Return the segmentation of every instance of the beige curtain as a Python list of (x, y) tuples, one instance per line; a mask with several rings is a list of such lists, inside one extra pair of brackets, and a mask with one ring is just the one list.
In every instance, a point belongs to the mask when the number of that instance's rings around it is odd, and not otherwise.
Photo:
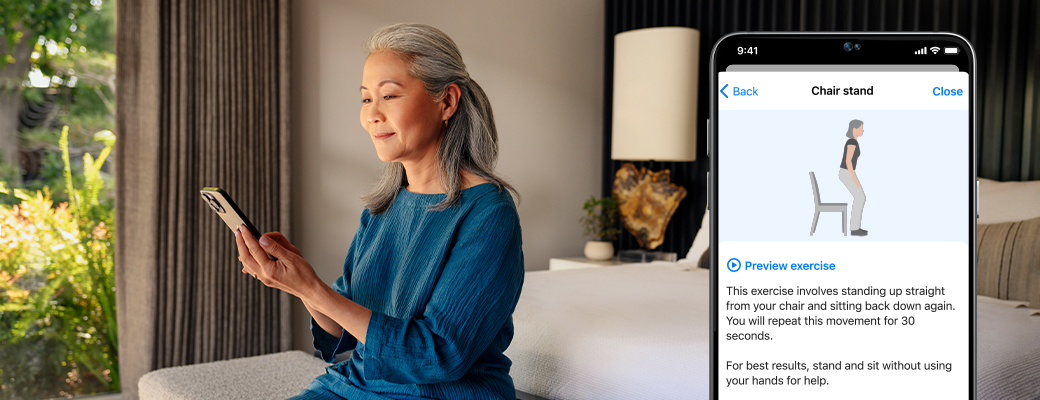
[(204, 186), (220, 186), (230, 193), (261, 232), (278, 230), (290, 237), (289, 149), (288, 0), (118, 0), (117, 72), (118, 80), (116, 127), (119, 138), (115, 154), (117, 231), (116, 254), (120, 371), (124, 398), (137, 398), (137, 380), (146, 372), (160, 368), (290, 350), (291, 345), (288, 295), (268, 288), (240, 272), (233, 234), (201, 200), (197, 191)]

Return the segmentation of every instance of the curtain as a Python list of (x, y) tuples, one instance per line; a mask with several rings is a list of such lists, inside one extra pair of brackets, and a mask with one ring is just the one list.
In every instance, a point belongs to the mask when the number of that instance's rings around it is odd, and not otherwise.
[[(979, 176), (1002, 181), (1040, 180), (1040, 23), (1040, 2), (1028, 0), (650, 0), (605, 0), (605, 51), (602, 190), (604, 197), (610, 194), (615, 173), (624, 162), (610, 160), (613, 63), (613, 38), (617, 33), (642, 28), (665, 26), (684, 26), (701, 30), (700, 100), (698, 113), (703, 121), (709, 117), (709, 53), (715, 41), (728, 33), (742, 31), (947, 31), (961, 34), (973, 44), (977, 59), (977, 159)], [(699, 228), (705, 205), (707, 161), (706, 125), (701, 123), (698, 133), (698, 157), (696, 162), (635, 162), (635, 166), (654, 170), (671, 169), (673, 182), (685, 186), (689, 193), (673, 216), (660, 249), (684, 256)], [(615, 246), (620, 249), (639, 248), (634, 237), (623, 229)]]
[(154, 369), (290, 350), (289, 295), (266, 287), (241, 271), (233, 234), (199, 197), (198, 190), (208, 185), (225, 189), (261, 232), (278, 231), (290, 237), (288, 0), (120, 0), (117, 6), (117, 143), (114, 166), (116, 177), (116, 265), (120, 368), (124, 398), (137, 398), (137, 379)]

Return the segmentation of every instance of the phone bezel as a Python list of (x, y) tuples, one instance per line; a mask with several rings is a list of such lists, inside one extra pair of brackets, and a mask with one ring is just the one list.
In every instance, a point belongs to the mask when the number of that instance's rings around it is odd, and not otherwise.
[[(711, 399), (719, 399), (717, 380), (719, 364), (718, 351), (718, 217), (716, 208), (718, 187), (717, 175), (710, 172), (718, 169), (717, 156), (718, 109), (717, 105), (719, 85), (718, 72), (736, 64), (916, 64), (957, 65), (959, 69), (969, 73), (969, 115), (970, 135), (969, 154), (970, 164), (968, 184), (970, 188), (969, 205), (969, 243), (976, 243), (977, 197), (977, 81), (976, 54), (970, 42), (962, 36), (945, 32), (735, 32), (722, 37), (713, 45), (709, 66), (710, 106), (708, 126), (708, 144), (709, 168), (707, 202), (710, 215), (710, 333), (709, 395)], [(969, 393), (972, 399), (976, 398), (977, 331), (976, 314), (976, 247), (969, 246), (970, 327), (969, 338)], [(763, 58), (761, 53), (741, 58), (739, 62), (733, 62), (734, 54), (721, 55), (718, 50), (722, 47), (732, 49), (745, 43), (756, 44), (755, 40), (785, 40), (784, 49), (793, 51), (782, 53), (768, 53)], [(923, 44), (932, 44), (945, 41), (960, 46), (966, 50), (955, 56), (931, 57), (912, 57), (912, 49)], [(860, 50), (847, 51), (835, 46), (840, 40), (872, 44), (863, 46)], [(887, 47), (876, 47), (877, 43)]]

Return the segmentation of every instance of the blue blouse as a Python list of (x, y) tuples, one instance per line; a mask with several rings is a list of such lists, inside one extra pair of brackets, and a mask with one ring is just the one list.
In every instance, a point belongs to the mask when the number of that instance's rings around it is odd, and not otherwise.
[(499, 189), (491, 182), (461, 190), (460, 202), (446, 210), (430, 212), (427, 207), (442, 200), (445, 194), (416, 194), (401, 188), (391, 207), (379, 216), (364, 212), (346, 257), (343, 274), (332, 286), (337, 292), (372, 311), (364, 345), (345, 331), (339, 339), (327, 333), (311, 318), (313, 344), (326, 362), (333, 362), (335, 354), (354, 349), (350, 360), (328, 367), (329, 374), (316, 380), (331, 383), (326, 389), (346, 398), (441, 399), (515, 399), (515, 389), (508, 373), (511, 362), (503, 353), (513, 338), (512, 313), (518, 301), (524, 277), (521, 229), (516, 208), (508, 191)]

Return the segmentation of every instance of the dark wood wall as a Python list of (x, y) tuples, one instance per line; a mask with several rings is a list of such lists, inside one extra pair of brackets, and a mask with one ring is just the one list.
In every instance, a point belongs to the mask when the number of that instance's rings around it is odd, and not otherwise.
[[(686, 187), (688, 194), (673, 217), (660, 250), (676, 252), (684, 258), (700, 225), (706, 201), (706, 129), (703, 122), (708, 118), (709, 62), (711, 48), (718, 38), (736, 31), (949, 31), (962, 35), (973, 44), (977, 56), (978, 158), (979, 176), (999, 180), (1040, 180), (1040, 53), (1040, 1), (1026, 0), (733, 0), (606, 0), (603, 126), (604, 136), (602, 190), (604, 196), (610, 195), (614, 174), (624, 162), (610, 160), (613, 63), (613, 36), (620, 32), (648, 27), (683, 26), (698, 29), (701, 35), (701, 49), (698, 116), (702, 122), (698, 130), (698, 156), (696, 162), (635, 162), (636, 168), (645, 166), (652, 170), (671, 169), (673, 182)], [(636, 240), (624, 230), (615, 244), (618, 249), (638, 248)]]

